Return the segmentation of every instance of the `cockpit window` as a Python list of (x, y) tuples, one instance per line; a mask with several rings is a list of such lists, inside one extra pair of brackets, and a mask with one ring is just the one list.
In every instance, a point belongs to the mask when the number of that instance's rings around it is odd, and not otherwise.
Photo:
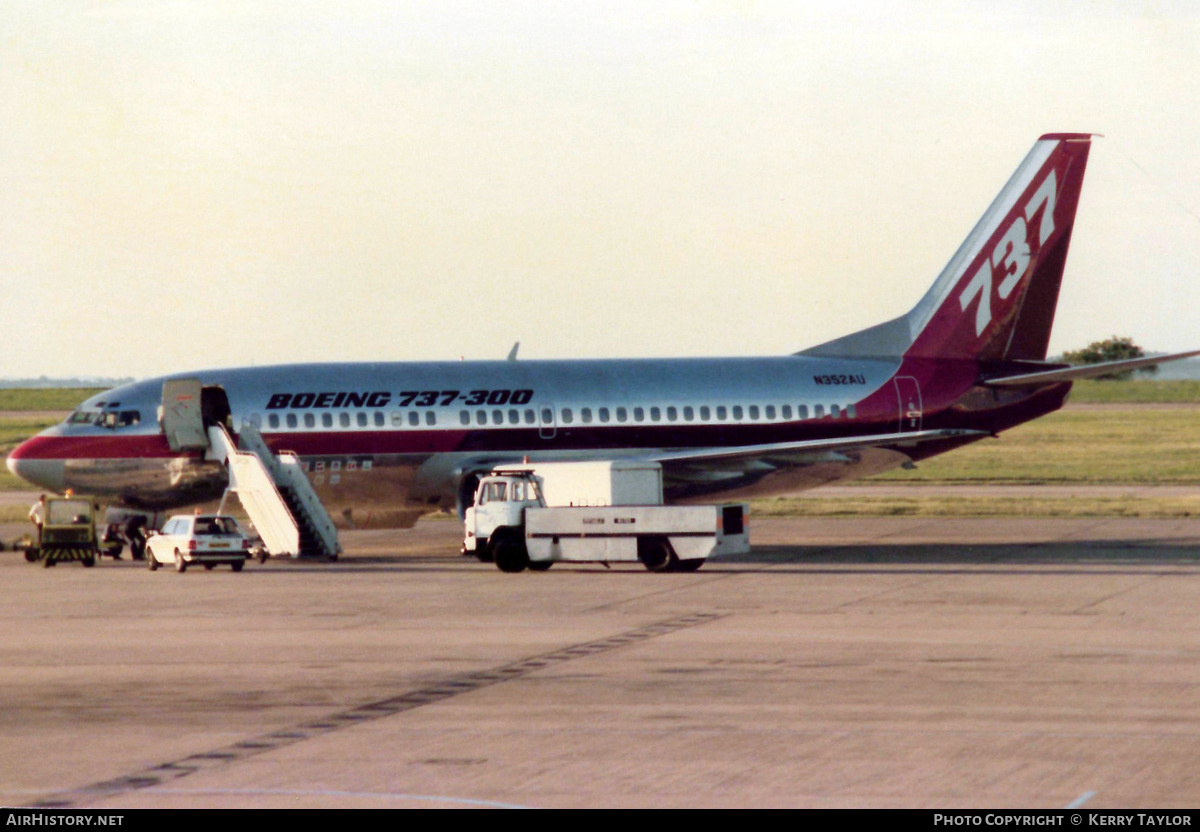
[(131, 426), (139, 424), (141, 419), (139, 410), (110, 411), (99, 411), (79, 409), (72, 413), (67, 422), (71, 425), (89, 424), (112, 429)]

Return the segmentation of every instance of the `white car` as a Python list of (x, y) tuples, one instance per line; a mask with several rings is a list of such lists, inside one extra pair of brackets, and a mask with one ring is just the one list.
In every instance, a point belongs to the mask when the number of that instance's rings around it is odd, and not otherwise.
[(234, 518), (221, 515), (178, 515), (169, 519), (160, 532), (151, 535), (146, 544), (146, 561), (151, 572), (165, 565), (173, 564), (177, 572), (184, 572), (189, 565), (199, 564), (210, 570), (219, 564), (228, 564), (236, 572), (241, 571), (249, 554), (252, 539), (244, 533)]

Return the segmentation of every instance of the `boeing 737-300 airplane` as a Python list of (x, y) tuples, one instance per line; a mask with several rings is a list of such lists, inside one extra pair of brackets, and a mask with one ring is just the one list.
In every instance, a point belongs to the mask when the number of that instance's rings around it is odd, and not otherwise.
[(147, 512), (220, 499), (229, 483), (228, 453), (215, 451), (211, 428), (224, 425), (238, 445), (256, 441), (268, 456), (289, 452), (339, 526), (404, 527), (432, 508), (468, 505), (479, 473), (519, 461), (638, 459), (661, 463), (668, 502), (778, 494), (884, 471), (963, 446), (1061, 408), (1073, 380), (1198, 354), (1190, 353), (1080, 368), (1044, 361), (1090, 147), (1091, 134), (1050, 134), (1041, 137), (922, 299), (904, 316), (792, 355), (765, 358), (310, 364), (203, 371), (137, 382), (91, 397), (65, 421), (16, 447), (6, 463), (19, 476), (46, 489), (94, 494), (122, 509)]

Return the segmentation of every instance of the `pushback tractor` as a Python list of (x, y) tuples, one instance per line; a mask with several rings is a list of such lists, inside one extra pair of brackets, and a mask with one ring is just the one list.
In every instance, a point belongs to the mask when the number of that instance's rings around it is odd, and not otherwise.
[(473, 554), (507, 572), (544, 571), (557, 562), (640, 563), (653, 572), (695, 571), (710, 557), (744, 554), (750, 551), (746, 504), (667, 506), (662, 504), (662, 470), (657, 463), (605, 461), (593, 462), (530, 464), (497, 468), (480, 479), (473, 505), (465, 511), (464, 554)]

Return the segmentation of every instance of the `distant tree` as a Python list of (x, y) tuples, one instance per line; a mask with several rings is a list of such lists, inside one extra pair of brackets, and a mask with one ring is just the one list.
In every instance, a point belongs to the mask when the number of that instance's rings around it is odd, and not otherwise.
[[(1063, 352), (1062, 358), (1066, 363), (1077, 365), (1095, 364), (1113, 361), (1145, 357), (1145, 351), (1128, 337), (1114, 336), (1107, 339), (1095, 342), (1080, 350)], [(1134, 371), (1128, 371), (1097, 377), (1106, 380), (1128, 379)], [(1149, 375), (1157, 372), (1157, 366), (1135, 371)]]

